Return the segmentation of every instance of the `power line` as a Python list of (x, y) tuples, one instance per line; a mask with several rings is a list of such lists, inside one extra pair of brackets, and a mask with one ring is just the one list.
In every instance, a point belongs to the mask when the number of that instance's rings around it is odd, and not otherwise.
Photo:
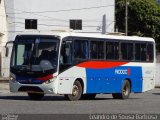
[[(50, 19), (39, 19), (38, 17), (38, 20), (48, 21), (46, 20), (51, 21), (55, 20), (53, 21), (65, 22), (69, 22), (66, 20), (64, 20), (56, 18), (52, 19), (54, 18)], [(19, 19), (23, 20), (28, 19), (30, 18), (17, 17), (7, 16), (8, 18)]]
[[(17, 9), (9, 7), (10, 6), (4, 6), (10, 9), (12, 9), (16, 11), (20, 11), (22, 13), (26, 13), (33, 14), (34, 15), (43, 17), (48, 18), (51, 20), (53, 19), (54, 20), (61, 21), (65, 22), (63, 21), (68, 22), (67, 20), (56, 18), (50, 17), (45, 15), (35, 14), (37, 13), (52, 12), (60, 12), (67, 11), (80, 10), (91, 9), (100, 8), (113, 6), (115, 5), (107, 5), (105, 6), (98, 6), (85, 8), (73, 9), (62, 10), (50, 11), (36, 12), (29, 12)], [(22, 19), (26, 19), (27, 18), (17, 17), (13, 17), (8, 15), (9, 14), (11, 13), (7, 13), (7, 16), (7, 17), (12, 18)], [(87, 20), (91, 22), (91, 21), (95, 21), (93, 20)], [(41, 19), (44, 20), (46, 19)], [(97, 19), (96, 21), (98, 21)], [(99, 22), (101, 22), (100, 20)]]
[[(43, 20), (43, 21), (53, 21), (54, 20), (55, 21), (67, 22), (68, 24), (69, 20), (63, 20), (62, 19), (61, 20), (57, 18), (54, 19), (40, 19), (38, 18), (38, 20)], [(102, 22), (101, 20), (98, 20), (98, 19), (83, 19), (83, 22)], [(3, 15), (0, 15), (0, 16), (2, 16), (2, 17), (13, 18), (13, 19), (22, 19), (23, 20), (27, 19), (23, 17), (12, 17), (12, 16), (8, 16), (7, 14), (6, 16)], [(107, 21), (113, 21), (113, 20), (109, 20), (109, 19)], [(28, 18), (27, 18), (28, 19)]]
[[(47, 26), (51, 27), (56, 26), (65, 27), (69, 27), (69, 25), (55, 25), (51, 24), (53, 25), (45, 24), (37, 24), (40, 26), (45, 26), (49, 27)], [(23, 24), (23, 25), (25, 24), (21, 22), (13, 22), (8, 24), (12, 25), (15, 24), (16, 24), (14, 27), (19, 27), (25, 29), (24, 27), (17, 25), (17, 23), (19, 24)], [(83, 25), (84, 29), (85, 27), (96, 28), (100, 26), (92, 25)], [(111, 23), (106, 26), (107, 27), (109, 27), (111, 25), (113, 25), (111, 24), (115, 22), (116, 21), (112, 21)], [(45, 30), (37, 30), (40, 31), (47, 31)], [(21, 32), (19, 31), (14, 31), (17, 32)], [(48, 31), (50, 31), (49, 29)], [(11, 32), (10, 30), (9, 32)], [(12, 32), (14, 32), (13, 30)], [(25, 31), (25, 30), (24, 29), (24, 31)]]
[[(37, 16), (39, 16), (52, 19), (56, 19), (56, 18), (51, 17), (43, 15), (41, 15), (34, 13), (29, 13)], [(16, 11), (26, 12), (27, 11), (20, 10), (6, 6), (4, 6), (4, 7), (15, 10)], [(7, 15), (9, 14), (7, 13), (6, 13)], [(58, 20), (62, 20), (60, 19), (58, 19)], [(64, 21), (63, 19), (62, 21)]]
[[(54, 19), (39, 19), (38, 17), (38, 20), (49, 21), (54, 21), (52, 20), (56, 21), (67, 22), (68, 24), (69, 20), (64, 19), (66, 20), (64, 20), (56, 18)], [(101, 20), (95, 19), (83, 19), (83, 22), (103, 22)], [(0, 15), (0, 16), (4, 17), (13, 18), (25, 20), (26, 18), (22, 17), (16, 17), (8, 16), (4, 16)], [(113, 21), (111, 20), (106, 20), (109, 21)], [(28, 19), (29, 18), (27, 18), (27, 19)]]
[(37, 12), (39, 11), (36, 12), (32, 12), (26, 11), (16, 10), (18, 11), (22, 11), (19, 13), (7, 13), (10, 14), (21, 14), (28, 13), (32, 14), (39, 13), (44, 13), (57, 12), (68, 12), (73, 11), (86, 10), (95, 9), (108, 7), (115, 6), (113, 5), (108, 5), (104, 6), (100, 6), (88, 7), (82, 8), (68, 9), (59, 10), (51, 11), (43, 11)]
[[(108, 5), (106, 6), (98, 6), (85, 8), (71, 9), (63, 10), (49, 11), (34, 12), (29, 12), (21, 10), (16, 9), (6, 6), (7, 8), (12, 9), (16, 11), (20, 11), (22, 13), (26, 13), (35, 15), (51, 19), (52, 21), (52, 19), (55, 20), (55, 19), (59, 21), (66, 22), (68, 22), (68, 20), (64, 20), (51, 17), (43, 15), (37, 14), (35, 13), (39, 13), (52, 12), (61, 12), (70, 11), (79, 10), (94, 9), (106, 7), (115, 6), (113, 5)], [(37, 25), (48, 26), (60, 26), (67, 27), (70, 25), (55, 25), (51, 24), (53, 25), (45, 24), (39, 24)], [(14, 15), (14, 17), (7, 15), (8, 18), (25, 19), (27, 18), (18, 17), (15, 17)], [(97, 27), (99, 26), (91, 25), (87, 25), (83, 24), (83, 27)], [(91, 20), (85, 20), (91, 22), (95, 22), (95, 20), (89, 19)], [(19, 24), (24, 24), (26, 23), (19, 22), (15, 22), (14, 24), (18, 23)], [(98, 21), (97, 19), (98, 22), (102, 22), (103, 21)], [(12, 13), (15, 14), (17, 13)], [(12, 24), (14, 23), (9, 23)], [(84, 19), (83, 21), (85, 21)]]
[[(21, 26), (15, 25), (15, 27), (21, 27), (21, 28), (24, 28), (24, 30), (23, 31), (7, 31), (7, 32), (25, 32), (26, 31), (24, 27)], [(36, 29), (36, 31), (53, 31), (53, 29), (50, 29), (50, 30), (45, 30), (43, 29), (43, 30), (41, 30), (40, 29), (38, 30)], [(58, 25), (48, 25), (48, 24), (40, 24), (40, 25), (44, 25), (44, 26), (58, 26)], [(99, 27), (99, 26), (90, 26), (88, 25), (89, 26), (86, 25), (82, 27)], [(110, 25), (112, 25), (112, 23), (114, 23), (115, 21), (112, 21), (110, 24), (107, 25), (108, 28)], [(69, 26), (63, 26), (63, 27), (69, 27)], [(9, 24), (13, 24), (13, 23), (9, 23)], [(24, 23), (21, 23), (21, 24), (24, 24)], [(61, 24), (60, 26), (62, 26)], [(14, 23), (15, 24), (15, 23)], [(97, 33), (97, 32), (96, 32)], [(108, 33), (108, 32), (107, 32)]]
[[(16, 25), (16, 27), (23, 28), (24, 30), (24, 27), (22, 26), (18, 26)], [(15, 26), (9, 25), (11, 27), (15, 27)]]
[[(57, 25), (53, 24), (37, 24), (40, 26), (52, 26), (50, 27), (54, 26), (67, 27), (69, 27), (69, 25), (61, 25), (55, 24)], [(10, 24), (21, 24), (25, 25), (25, 23), (21, 22), (13, 22), (11, 23), (7, 23)], [(99, 26), (92, 25), (88, 25), (84, 24), (83, 27), (97, 27)]]

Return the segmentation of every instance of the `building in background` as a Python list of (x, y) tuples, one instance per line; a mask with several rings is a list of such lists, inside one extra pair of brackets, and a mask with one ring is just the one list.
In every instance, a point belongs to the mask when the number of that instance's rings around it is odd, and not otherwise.
[[(105, 30), (107, 33), (114, 32), (115, 12), (115, 0), (83, 0), (47, 0), (43, 1), (37, 0), (5, 0), (6, 9), (8, 18), (8, 25), (10, 33), (9, 38), (11, 40), (13, 40), (13, 36), (18, 33), (30, 30), (48, 31), (55, 30), (65, 30), (72, 29), (77, 32), (84, 32), (101, 33), (104, 26), (105, 24)], [(105, 14), (106, 15), (106, 19), (104, 19)]]
[[(2, 18), (4, 23), (3, 26), (5, 26), (5, 31), (9, 31), (6, 33), (0, 31), (2, 35), (5, 34), (5, 38), (2, 39), (0, 45), (3, 46), (1, 52), (1, 53), (5, 53), (5, 51), (4, 46), (7, 40), (9, 41), (13, 41), (14, 40), (16, 35), (19, 34), (30, 31), (34, 32), (35, 31), (48, 31), (67, 30), (71, 29), (76, 32), (95, 33), (110, 33), (114, 32), (115, 16), (115, 0), (41, 0), (43, 1), (37, 0), (4, 0), (5, 4), (4, 5), (3, 0), (1, 2), (1, 3), (3, 7), (1, 8), (3, 12), (3, 16)], [(9, 75), (9, 59), (4, 57), (3, 56), (1, 63), (3, 65), (1, 68), (1, 76), (4, 77), (8, 77)], [(9, 29), (7, 30), (6, 30), (6, 26)], [(6, 9), (6, 14), (5, 16), (5, 11)], [(6, 16), (7, 14), (7, 20), (6, 20)], [(5, 21), (6, 22), (7, 21), (7, 25), (6, 25)], [(5, 9), (4, 8), (5, 5)]]
[[(8, 68), (9, 62), (9, 58), (5, 58), (5, 45), (8, 40), (8, 26), (7, 22), (6, 13), (5, 7), (4, 0), (0, 0), (0, 76), (7, 77), (8, 77)], [(7, 71), (7, 74), (4, 73), (6, 73)]]

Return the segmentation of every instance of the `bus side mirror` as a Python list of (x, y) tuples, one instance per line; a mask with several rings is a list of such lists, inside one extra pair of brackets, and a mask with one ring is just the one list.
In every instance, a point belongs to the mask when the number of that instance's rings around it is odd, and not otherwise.
[(8, 57), (9, 53), (8, 43), (9, 44), (13, 44), (13, 41), (8, 41), (5, 46), (6, 52), (5, 51), (5, 56)]
[(7, 47), (6, 46), (6, 51), (5, 56), (8, 57), (9, 52), (9, 48)]

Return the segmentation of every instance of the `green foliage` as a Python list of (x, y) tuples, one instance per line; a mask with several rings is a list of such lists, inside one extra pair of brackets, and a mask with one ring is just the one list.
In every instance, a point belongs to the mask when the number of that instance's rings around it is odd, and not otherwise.
[[(160, 5), (158, 4), (157, 4), (156, 0), (128, 0), (129, 3), (128, 8), (128, 29), (129, 35), (135, 35), (142, 36), (153, 37), (156, 41), (159, 49), (160, 51)], [(116, 27), (118, 27), (119, 32), (125, 32), (125, 0), (116, 0)]]

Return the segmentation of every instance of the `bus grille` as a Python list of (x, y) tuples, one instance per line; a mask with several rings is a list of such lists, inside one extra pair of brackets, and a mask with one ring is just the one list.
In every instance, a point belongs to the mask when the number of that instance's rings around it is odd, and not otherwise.
[(23, 92), (45, 92), (43, 90), (36, 86), (23, 86), (19, 88), (18, 91)]

